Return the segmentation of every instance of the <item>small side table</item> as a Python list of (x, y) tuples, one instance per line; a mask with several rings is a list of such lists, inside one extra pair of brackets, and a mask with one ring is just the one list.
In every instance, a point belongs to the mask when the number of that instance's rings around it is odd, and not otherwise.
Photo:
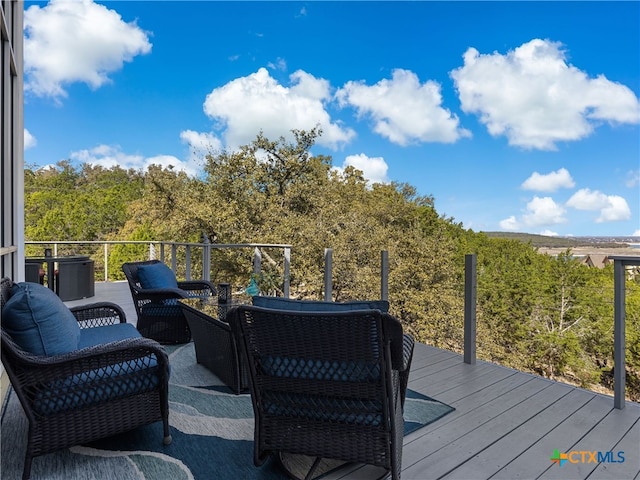
[(226, 320), (226, 315), (229, 309), (243, 302), (235, 301), (223, 304), (218, 304), (217, 299), (214, 297), (209, 299), (194, 298), (180, 299), (179, 301), (184, 313), (191, 332), (195, 348), (197, 362), (206, 367), (237, 394), (248, 392), (249, 385), (248, 375), (245, 364), (242, 360), (230, 327)]

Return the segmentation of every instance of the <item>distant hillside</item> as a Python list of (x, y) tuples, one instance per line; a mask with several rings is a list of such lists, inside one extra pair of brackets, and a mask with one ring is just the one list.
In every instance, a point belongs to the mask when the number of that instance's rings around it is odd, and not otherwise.
[(533, 234), (525, 233), (503, 232), (482, 232), (491, 238), (503, 238), (507, 239), (518, 240), (524, 243), (531, 243), (532, 246), (540, 248), (566, 248), (587, 247), (610, 248), (626, 248), (627, 244), (623, 241), (609, 237), (556, 237)]

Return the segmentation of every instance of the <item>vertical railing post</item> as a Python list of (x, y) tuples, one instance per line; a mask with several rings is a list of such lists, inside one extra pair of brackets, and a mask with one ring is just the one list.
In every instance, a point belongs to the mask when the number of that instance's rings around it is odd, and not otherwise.
[(104, 242), (104, 248), (103, 246), (104, 252), (104, 281), (108, 283), (109, 278), (108, 277), (108, 244)]
[(171, 268), (175, 273), (177, 270), (177, 246), (175, 242), (171, 242)]
[(207, 235), (203, 231), (203, 245), (202, 260), (203, 270), (202, 274), (205, 281), (210, 281), (211, 257), (211, 246), (210, 241)]
[(467, 254), (465, 257), (465, 288), (464, 311), (464, 362), (468, 364), (476, 364), (476, 307), (477, 285), (477, 277), (476, 273), (477, 259), (476, 254)]
[(253, 268), (254, 274), (259, 275), (261, 271), (261, 263), (262, 255), (260, 250), (259, 247), (255, 247), (254, 249)]
[(186, 245), (185, 248), (185, 280), (190, 281), (191, 279), (191, 245)]
[(389, 266), (388, 251), (384, 250), (381, 253), (381, 300), (388, 301), (388, 286)]
[(289, 247), (285, 247), (283, 252), (284, 256), (284, 269), (283, 290), (283, 294), (285, 298), (289, 298), (290, 294), (290, 262), (291, 250)]
[(332, 301), (332, 248), (325, 248), (324, 255), (324, 261), (325, 265), (324, 274), (324, 301)]
[(625, 356), (626, 349), (625, 340), (625, 265), (623, 260), (619, 259), (614, 259), (614, 350), (613, 354), (614, 358), (614, 407), (617, 409), (623, 409), (625, 405), (626, 375)]

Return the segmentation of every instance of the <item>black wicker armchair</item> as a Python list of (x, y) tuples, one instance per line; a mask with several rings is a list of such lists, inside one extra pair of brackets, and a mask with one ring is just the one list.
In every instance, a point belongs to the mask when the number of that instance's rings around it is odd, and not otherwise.
[[(115, 304), (102, 302), (70, 309), (80, 327), (85, 347), (79, 346), (77, 350), (55, 355), (38, 355), (23, 350), (5, 327), (10, 318), (3, 315), (1, 334), (1, 359), (15, 393), (21, 404), (29, 424), (27, 447), (22, 479), (29, 479), (34, 457), (106, 437), (162, 420), (164, 428), (164, 444), (171, 442), (168, 418), (168, 389), (169, 369), (168, 358), (162, 347), (155, 341), (140, 337), (135, 328), (121, 327), (126, 321), (124, 311)], [(3, 278), (1, 282), (2, 311), (7, 312), (14, 284), (10, 279)], [(125, 336), (130, 331), (136, 338)], [(110, 338), (121, 338), (116, 341), (106, 341)], [(105, 343), (97, 342), (104, 337)]]
[(287, 311), (240, 305), (231, 311), (228, 318), (248, 366), (255, 420), (254, 443), (254, 464), (259, 467), (270, 455), (299, 454), (317, 458), (308, 476), (322, 458), (369, 464), (385, 468), (395, 480), (400, 478), (404, 423), (403, 408), (414, 343), (412, 337), (403, 334), (401, 323), (393, 317), (378, 310), (335, 312), (315, 312)]
[(177, 300), (181, 298), (198, 297), (204, 298), (218, 294), (212, 282), (202, 280), (186, 281), (177, 281), (174, 276), (172, 286), (150, 288), (141, 281), (141, 272), (147, 267), (167, 267), (159, 260), (124, 263), (122, 267), (128, 282), (138, 317), (137, 328), (143, 336), (153, 339), (163, 344), (175, 344), (186, 343), (191, 340), (191, 333), (183, 311)]

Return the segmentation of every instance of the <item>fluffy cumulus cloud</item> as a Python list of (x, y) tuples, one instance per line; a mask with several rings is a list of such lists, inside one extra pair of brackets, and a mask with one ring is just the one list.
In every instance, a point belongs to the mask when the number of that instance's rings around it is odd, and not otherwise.
[(104, 145), (100, 145), (91, 149), (85, 149), (71, 153), (70, 158), (76, 161), (93, 165), (97, 165), (107, 168), (118, 166), (125, 169), (130, 169), (143, 170), (152, 165), (159, 165), (163, 167), (171, 167), (179, 171), (183, 171), (192, 176), (197, 175), (197, 170), (190, 164), (170, 155), (161, 155), (150, 157), (145, 157), (141, 155), (123, 153), (118, 146)]
[(631, 211), (626, 201), (623, 197), (615, 195), (607, 195), (597, 190), (593, 191), (587, 188), (579, 190), (570, 197), (566, 204), (567, 206), (578, 210), (591, 211), (599, 211), (599, 216), (594, 220), (599, 223), (628, 220), (631, 216)]
[(391, 79), (383, 79), (374, 85), (369, 86), (362, 82), (349, 81), (336, 94), (341, 106), (351, 106), (355, 108), (359, 117), (369, 117), (373, 122), (374, 131), (395, 144), (404, 145), (427, 142), (453, 143), (463, 137), (470, 137), (470, 132), (460, 127), (458, 117), (443, 107), (439, 83), (431, 80), (421, 84), (416, 74), (407, 70), (395, 69)]
[(343, 172), (345, 168), (351, 166), (360, 171), (363, 172), (363, 177), (372, 183), (384, 183), (388, 181), (387, 174), (388, 166), (382, 157), (369, 157), (363, 153), (347, 156), (344, 161), (342, 167), (334, 167), (339, 172)]
[(331, 148), (336, 148), (347, 143), (355, 136), (355, 132), (337, 122), (332, 122), (325, 106), (332, 99), (329, 82), (299, 70), (290, 75), (290, 85), (286, 86), (279, 83), (271, 76), (266, 68), (260, 68), (257, 72), (234, 80), (214, 90), (208, 94), (204, 103), (204, 112), (224, 130), (224, 140), (227, 147), (232, 149), (251, 142), (259, 131), (263, 132), (267, 138), (289, 137), (292, 129), (309, 130), (319, 125), (323, 133), (316, 143)]
[(547, 40), (535, 39), (507, 53), (480, 54), (475, 48), (469, 48), (464, 55), (464, 65), (451, 72), (464, 112), (477, 114), (492, 136), (506, 136), (510, 144), (528, 149), (554, 150), (558, 142), (579, 140), (591, 134), (596, 126), (603, 122), (615, 124), (640, 124), (640, 102), (632, 90), (601, 75), (593, 78), (573, 65), (568, 64), (561, 44)]
[(149, 53), (152, 47), (147, 34), (133, 22), (126, 23), (117, 12), (88, 0), (79, 1), (53, 0), (45, 6), (32, 5), (25, 11), (24, 18), (25, 39), (24, 46), (25, 68), (25, 90), (39, 96), (49, 96), (58, 100), (66, 95), (65, 86), (74, 82), (83, 82), (95, 89), (109, 81), (109, 74), (122, 68), (124, 62), (129, 62), (137, 55)]
[(527, 190), (531, 190), (545, 192), (554, 192), (561, 188), (573, 188), (575, 183), (569, 172), (564, 167), (556, 171), (546, 174), (542, 174), (535, 172), (526, 180), (522, 183), (521, 188)]
[(523, 228), (533, 228), (566, 223), (565, 215), (566, 211), (564, 207), (555, 202), (551, 197), (541, 197), (536, 196), (526, 204), (526, 210), (519, 220), (515, 216), (511, 216), (499, 222), (500, 228), (509, 231), (517, 231)]
[(37, 145), (37, 141), (35, 137), (25, 128), (24, 131), (24, 149), (26, 150), (34, 147)]
[(527, 205), (527, 211), (522, 217), (523, 224), (529, 227), (534, 227), (558, 224), (567, 222), (564, 216), (565, 212), (565, 209), (554, 201), (551, 197), (541, 197), (535, 196)]

